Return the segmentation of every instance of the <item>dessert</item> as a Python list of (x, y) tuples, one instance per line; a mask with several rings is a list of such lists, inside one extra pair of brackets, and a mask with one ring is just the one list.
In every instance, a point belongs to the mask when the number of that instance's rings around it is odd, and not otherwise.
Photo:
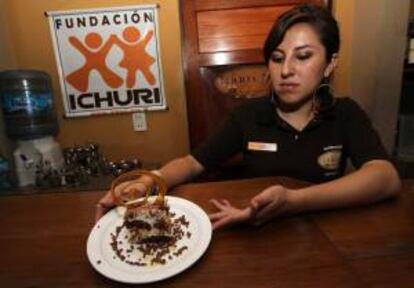
[[(178, 257), (188, 249), (187, 245), (182, 245), (180, 241), (185, 238), (191, 238), (191, 234), (188, 229), (190, 224), (184, 215), (177, 215), (171, 211), (168, 202), (165, 198), (166, 184), (159, 176), (147, 171), (137, 170), (134, 175), (130, 173), (115, 180), (112, 186), (112, 190), (113, 196), (118, 205), (125, 207), (122, 224), (116, 227), (115, 232), (111, 234), (111, 246), (116, 256), (122, 261), (130, 265), (143, 266), (158, 264), (164, 264), (176, 257)], [(153, 177), (154, 182), (157, 187), (148, 187), (146, 193), (146, 197), (142, 199), (133, 199), (136, 195), (132, 196), (122, 192), (118, 194), (115, 191), (115, 187), (123, 181), (121, 180), (131, 181), (131, 176), (139, 176), (145, 175)], [(157, 196), (149, 197), (150, 190), (159, 192)], [(132, 184), (128, 184), (121, 187), (126, 187)]]
[(131, 243), (140, 244), (138, 243), (161, 242), (167, 242), (171, 240), (173, 223), (169, 214), (169, 209), (167, 205), (158, 205), (146, 202), (147, 203), (127, 207), (124, 217), (124, 225), (129, 231), (130, 236), (128, 240)]

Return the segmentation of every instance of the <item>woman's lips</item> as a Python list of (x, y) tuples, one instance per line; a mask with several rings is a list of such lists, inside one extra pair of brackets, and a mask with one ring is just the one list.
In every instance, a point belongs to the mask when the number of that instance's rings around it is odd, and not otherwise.
[(295, 90), (298, 86), (299, 88), (299, 84), (297, 83), (290, 82), (286, 82), (284, 83), (280, 83), (279, 86), (280, 90), (283, 91), (290, 91)]

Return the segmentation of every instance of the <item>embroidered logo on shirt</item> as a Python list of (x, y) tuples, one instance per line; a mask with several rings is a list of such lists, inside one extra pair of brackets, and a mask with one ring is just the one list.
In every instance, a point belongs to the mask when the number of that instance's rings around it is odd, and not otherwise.
[(342, 152), (342, 145), (336, 145), (334, 146), (328, 146), (323, 148), (324, 152), (318, 157), (317, 161), (320, 166), (325, 169), (330, 170), (335, 170), (339, 168)]
[(255, 142), (248, 142), (248, 150), (255, 151), (263, 151), (276, 152), (278, 147), (276, 143)]

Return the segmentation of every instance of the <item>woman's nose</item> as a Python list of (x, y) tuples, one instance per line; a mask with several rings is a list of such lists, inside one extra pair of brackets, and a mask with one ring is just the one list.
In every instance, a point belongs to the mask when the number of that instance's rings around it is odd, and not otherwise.
[(282, 78), (286, 78), (294, 74), (294, 64), (291, 60), (287, 59), (283, 62), (281, 69), (281, 74)]

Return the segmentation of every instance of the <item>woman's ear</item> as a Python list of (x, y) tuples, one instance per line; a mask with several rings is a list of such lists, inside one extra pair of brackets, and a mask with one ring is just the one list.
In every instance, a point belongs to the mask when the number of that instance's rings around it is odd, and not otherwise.
[(329, 63), (325, 69), (324, 73), (324, 77), (329, 78), (329, 77), (335, 69), (337, 67), (338, 59), (338, 54), (336, 53), (334, 53), (331, 58), (330, 62)]

